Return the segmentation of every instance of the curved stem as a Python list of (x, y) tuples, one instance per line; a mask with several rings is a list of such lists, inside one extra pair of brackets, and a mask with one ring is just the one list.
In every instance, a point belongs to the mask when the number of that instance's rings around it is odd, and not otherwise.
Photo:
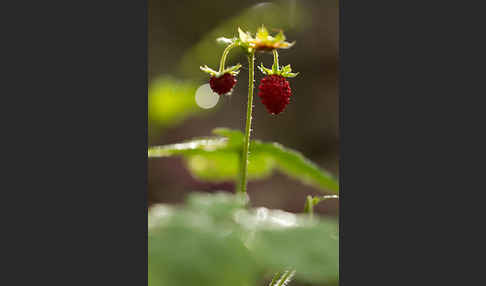
[(278, 71), (279, 67), (279, 61), (277, 49), (275, 49), (273, 50), (274, 62), (272, 66), (272, 70), (275, 74)]
[(241, 165), (240, 170), (241, 173), (240, 176), (239, 192), (246, 193), (247, 181), (248, 157), (249, 153), (250, 139), (251, 127), (252, 113), (253, 103), (254, 75), (254, 70), (255, 52), (253, 49), (248, 56), (249, 68), (249, 84), (248, 99), (247, 108), (246, 125), (243, 146), (242, 154), (240, 162)]
[(222, 72), (224, 70), (225, 64), (226, 59), (231, 49), (237, 45), (235, 43), (231, 43), (233, 44), (228, 45), (223, 52), (223, 54), (221, 58), (220, 63), (219, 72)]

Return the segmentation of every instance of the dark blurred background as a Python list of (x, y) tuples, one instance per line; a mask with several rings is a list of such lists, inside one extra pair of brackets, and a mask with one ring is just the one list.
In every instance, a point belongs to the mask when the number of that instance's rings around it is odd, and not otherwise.
[[(271, 32), (283, 28), (289, 41), (296, 41), (295, 46), (288, 50), (280, 50), (280, 65), (291, 64), (294, 71), (301, 73), (295, 78), (289, 79), (293, 93), (290, 103), (284, 112), (276, 116), (268, 114), (257, 95), (257, 86), (263, 74), (255, 70), (255, 89), (252, 138), (267, 141), (275, 141), (301, 152), (319, 166), (338, 176), (339, 155), (338, 104), (338, 20), (338, 1), (303, 0), (263, 1), (246, 0), (232, 1), (223, 0), (201, 1), (180, 0), (176, 1), (149, 0), (149, 21), (148, 25), (149, 51), (149, 146), (175, 143), (195, 137), (211, 135), (211, 130), (216, 127), (225, 127), (244, 130), (248, 80), (248, 64), (243, 52), (231, 52), (226, 65), (232, 65), (238, 62), (243, 65), (234, 91), (230, 97), (222, 97), (214, 108), (202, 109), (196, 105), (194, 98), (197, 87), (208, 82), (208, 76), (199, 70), (199, 66), (206, 64), (216, 70), (224, 47), (214, 41), (218, 36), (235, 37), (238, 26), (253, 32), (263, 23)], [(184, 166), (183, 160), (178, 157), (148, 160), (149, 180), (149, 205), (157, 202), (170, 203), (181, 203), (189, 192), (197, 190), (211, 192), (217, 190), (235, 191), (233, 182), (207, 183), (196, 181)], [(321, 194), (318, 190), (275, 172), (269, 179), (249, 182), (248, 191), (253, 205), (282, 209), (294, 212), (302, 212), (307, 194)], [(337, 216), (337, 200), (329, 200), (316, 206), (316, 212), (326, 215)], [(271, 54), (257, 54), (256, 64), (262, 62), (269, 68), (273, 60)]]

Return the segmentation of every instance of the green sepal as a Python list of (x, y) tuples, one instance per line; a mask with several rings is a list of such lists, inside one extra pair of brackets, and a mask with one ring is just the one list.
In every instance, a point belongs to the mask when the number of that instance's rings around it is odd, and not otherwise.
[(283, 73), (287, 73), (291, 72), (291, 68), (290, 63), (289, 65), (282, 67), (282, 71)]
[(229, 73), (233, 75), (237, 75), (239, 73), (239, 69), (240, 69), (242, 65), (238, 63), (239, 64), (237, 64), (233, 66), (229, 67), (222, 71), (222, 74)]
[(281, 75), (288, 78), (292, 78), (296, 77), (299, 73), (298, 72), (296, 73), (292, 73), (288, 72), (290, 73), (282, 73)]
[(220, 44), (229, 45), (229, 44), (233, 44), (237, 39), (238, 38), (232, 38), (220, 37), (215, 40)]
[(271, 36), (265, 26), (262, 26), (257, 29), (257, 32), (254, 38), (250, 32), (246, 32), (239, 28), (238, 29), (239, 36), (235, 43), (239, 46), (243, 48), (248, 52), (257, 51), (268, 51), (278, 49), (287, 49), (293, 46), (295, 42), (290, 43), (285, 41), (285, 36), (281, 30), (275, 37)]
[(275, 37), (275, 41), (285, 41), (286, 39), (286, 38), (282, 30), (280, 30), (280, 31)]
[(200, 68), (203, 72), (207, 73), (212, 76), (216, 76), (218, 73), (218, 72), (210, 68), (206, 65), (204, 66), (200, 66)]
[(268, 36), (269, 38), (269, 33), (267, 29), (262, 25), (262, 26), (258, 28), (256, 35), (257, 38), (262, 39), (267, 39)]
[(252, 37), (250, 33), (249, 32), (245, 32), (240, 28), (238, 28), (239, 37), (242, 42), (247, 42), (253, 39), (252, 38)]
[(269, 69), (263, 66), (263, 64), (262, 62), (260, 66), (257, 66), (263, 74), (264, 74), (268, 75), (273, 74), (272, 69)]
[(200, 69), (204, 72), (208, 74), (213, 77), (213, 76), (217, 78), (227, 73), (228, 73), (234, 76), (238, 74), (240, 69), (242, 65), (238, 63), (238, 64), (235, 65), (227, 68), (220, 72), (218, 71), (216, 71), (210, 68), (206, 65), (204, 66), (200, 66)]
[(299, 73), (293, 73), (291, 72), (292, 70), (290, 65), (285, 66), (281, 67), (281, 68), (274, 64), (272, 67), (272, 69), (269, 69), (263, 66), (263, 64), (260, 65), (262, 66), (258, 66), (258, 67), (263, 74), (268, 75), (279, 75), (288, 78), (292, 78), (296, 77)]

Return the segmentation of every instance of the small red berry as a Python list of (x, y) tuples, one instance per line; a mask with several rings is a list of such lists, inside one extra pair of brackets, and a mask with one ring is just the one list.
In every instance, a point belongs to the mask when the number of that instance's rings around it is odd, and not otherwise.
[(229, 73), (225, 73), (225, 74), (219, 77), (212, 76), (209, 81), (211, 89), (216, 93), (220, 95), (226, 94), (232, 90), (237, 81), (235, 77)]
[(259, 86), (259, 92), (258, 94), (269, 113), (274, 114), (278, 114), (283, 111), (290, 100), (291, 92), (290, 86), (288, 81), (283, 76), (279, 75), (270, 75), (263, 78)]

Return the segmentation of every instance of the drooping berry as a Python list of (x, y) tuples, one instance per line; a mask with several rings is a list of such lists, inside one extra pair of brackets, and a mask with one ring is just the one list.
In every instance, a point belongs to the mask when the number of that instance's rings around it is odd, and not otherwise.
[(232, 90), (237, 81), (235, 77), (231, 74), (230, 73), (226, 73), (220, 77), (212, 76), (210, 79), (209, 83), (212, 90), (220, 95), (226, 94)]
[(283, 76), (279, 75), (270, 75), (263, 78), (259, 86), (259, 92), (258, 94), (269, 113), (274, 114), (278, 114), (282, 112), (290, 101), (291, 89), (288, 81)]

